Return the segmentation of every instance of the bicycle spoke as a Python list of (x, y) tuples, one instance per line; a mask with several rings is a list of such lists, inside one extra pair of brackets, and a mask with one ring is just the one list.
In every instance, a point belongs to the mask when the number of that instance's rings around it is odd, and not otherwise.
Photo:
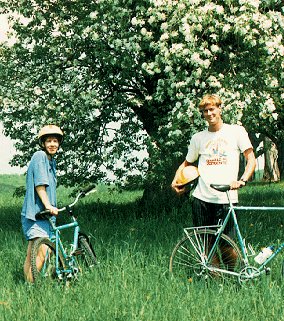
[(215, 242), (216, 238), (216, 232), (212, 230), (194, 230), (187, 234), (187, 236), (178, 243), (174, 249), (170, 261), (170, 270), (173, 274), (183, 278), (190, 279), (197, 276), (200, 277), (215, 279), (220, 276), (224, 277), (233, 273), (228, 272), (240, 268), (242, 264), (241, 255), (239, 250), (235, 243), (228, 237), (226, 235), (222, 235), (211, 257), (210, 261), (208, 261), (208, 254)]

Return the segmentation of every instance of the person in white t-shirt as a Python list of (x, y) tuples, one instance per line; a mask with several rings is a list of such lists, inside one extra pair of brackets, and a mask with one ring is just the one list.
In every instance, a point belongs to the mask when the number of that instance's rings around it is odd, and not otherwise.
[[(180, 165), (172, 182), (172, 188), (179, 194), (184, 193), (184, 188), (181, 188), (177, 181), (181, 171), (186, 167), (198, 161), (198, 166), (199, 176), (197, 185), (193, 192), (192, 210), (193, 214), (193, 226), (204, 226), (217, 224), (219, 219), (223, 219), (227, 212), (228, 204), (226, 193), (219, 192), (209, 186), (212, 184), (225, 184), (230, 185), (231, 190), (229, 191), (231, 199), (234, 204), (238, 202), (238, 195), (237, 190), (245, 185), (253, 173), (256, 165), (256, 162), (251, 142), (246, 131), (243, 126), (224, 124), (222, 118), (222, 102), (218, 95), (204, 95), (198, 107), (208, 124), (208, 128), (193, 135), (188, 148), (188, 152), (185, 161)], [(238, 178), (240, 153), (243, 153), (246, 160), (246, 164), (245, 169), (240, 179)], [(230, 222), (225, 232), (231, 234), (233, 230), (233, 224)]]

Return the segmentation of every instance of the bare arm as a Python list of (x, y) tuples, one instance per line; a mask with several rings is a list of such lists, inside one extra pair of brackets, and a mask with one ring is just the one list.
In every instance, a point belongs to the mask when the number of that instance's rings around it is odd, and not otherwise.
[(246, 166), (244, 172), (239, 181), (233, 182), (231, 184), (231, 189), (237, 189), (245, 185), (254, 172), (256, 165), (256, 161), (254, 153), (252, 148), (248, 148), (250, 149), (245, 150), (243, 154), (246, 160)]
[(36, 186), (36, 191), (42, 202), (46, 209), (51, 211), (50, 212), (51, 214), (56, 215), (58, 214), (58, 209), (50, 204), (50, 202), (46, 191), (46, 187), (43, 185), (41, 186)]

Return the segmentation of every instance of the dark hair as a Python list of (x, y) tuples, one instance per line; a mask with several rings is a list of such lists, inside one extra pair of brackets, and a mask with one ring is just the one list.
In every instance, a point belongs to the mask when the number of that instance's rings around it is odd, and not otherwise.
[(60, 135), (56, 134), (45, 134), (47, 135), (43, 135), (40, 139), (41, 143), (44, 144), (48, 137), (56, 137), (60, 145), (63, 139), (64, 138)]

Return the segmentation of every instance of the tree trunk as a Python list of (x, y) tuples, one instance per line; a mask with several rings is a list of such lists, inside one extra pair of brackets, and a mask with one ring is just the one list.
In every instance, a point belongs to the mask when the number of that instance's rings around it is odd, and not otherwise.
[(265, 137), (263, 141), (264, 147), (264, 169), (263, 180), (272, 182), (276, 182), (279, 181), (280, 177), (280, 173), (277, 161), (278, 155), (277, 147), (276, 146), (269, 138)]
[(278, 151), (278, 155), (277, 162), (280, 174), (280, 179), (283, 180), (284, 180), (284, 144), (283, 140), (279, 140), (276, 146)]
[[(183, 157), (182, 160), (174, 161), (171, 164), (170, 163), (165, 171), (167, 173), (163, 177), (161, 181), (158, 179), (153, 181), (153, 178), (146, 180), (144, 187), (143, 195), (140, 201), (140, 205), (143, 210), (147, 212), (154, 212), (158, 213), (163, 211), (170, 212), (174, 207), (177, 208), (181, 207), (184, 203), (188, 201), (188, 195), (184, 194), (179, 196), (173, 191), (171, 187), (171, 183), (174, 177), (176, 171), (183, 160)], [(151, 175), (152, 167), (152, 160), (149, 158), (148, 177), (154, 177)], [(150, 157), (152, 152), (149, 152)]]

